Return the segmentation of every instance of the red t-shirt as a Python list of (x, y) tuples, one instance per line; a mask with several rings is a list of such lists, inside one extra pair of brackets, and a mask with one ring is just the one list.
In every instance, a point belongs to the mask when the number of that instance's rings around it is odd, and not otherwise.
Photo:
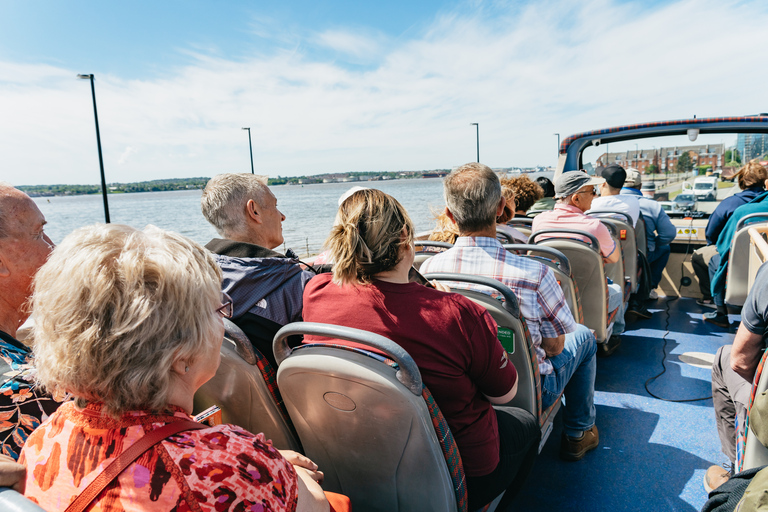
[[(483, 476), (492, 472), (499, 463), (499, 438), (496, 417), (491, 405), (483, 396), (500, 397), (509, 392), (517, 378), (516, 371), (497, 338), (498, 327), (490, 315), (482, 308), (459, 294), (441, 292), (416, 283), (400, 284), (376, 281), (372, 285), (339, 287), (331, 281), (332, 274), (321, 274), (309, 281), (304, 291), (303, 320), (351, 327), (366, 330), (387, 337), (402, 346), (413, 358), (420, 370), (424, 384), (429, 388), (448, 423), (458, 446), (467, 476)], [(305, 336), (304, 343), (321, 342), (326, 338)]]

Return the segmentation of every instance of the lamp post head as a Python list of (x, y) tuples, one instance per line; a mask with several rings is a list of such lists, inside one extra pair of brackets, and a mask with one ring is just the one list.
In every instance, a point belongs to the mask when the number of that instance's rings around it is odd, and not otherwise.
[(243, 127), (242, 130), (250, 130), (250, 127)]
[(89, 79), (93, 78), (93, 74), (78, 74), (77, 77), (79, 79)]
[(479, 126), (479, 123), (470, 123), (471, 126)]

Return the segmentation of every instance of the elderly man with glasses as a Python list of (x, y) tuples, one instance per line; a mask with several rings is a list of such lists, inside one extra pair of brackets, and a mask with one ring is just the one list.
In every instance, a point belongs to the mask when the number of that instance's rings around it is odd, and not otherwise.
[[(585, 214), (591, 207), (593, 200), (597, 194), (597, 186), (605, 182), (605, 178), (591, 177), (583, 171), (569, 171), (562, 174), (555, 180), (555, 195), (557, 202), (552, 211), (542, 213), (536, 216), (532, 225), (532, 233), (543, 230), (572, 229), (587, 232), (595, 236), (600, 246), (600, 251), (605, 264), (616, 263), (621, 259), (621, 248), (612, 238), (606, 226), (598, 219)], [(621, 284), (608, 282), (609, 295), (608, 308), (611, 312), (617, 309), (622, 308), (616, 313), (612, 339), (608, 343), (611, 350), (616, 348), (620, 342), (618, 335), (624, 331), (623, 292)], [(579, 236), (573, 235), (574, 239)]]

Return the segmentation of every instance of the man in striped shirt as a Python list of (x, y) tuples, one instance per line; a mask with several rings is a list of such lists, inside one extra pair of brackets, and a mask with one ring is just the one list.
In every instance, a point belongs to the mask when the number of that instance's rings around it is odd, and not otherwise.
[[(495, 220), (505, 206), (498, 177), (489, 167), (478, 163), (471, 163), (460, 167), (449, 174), (444, 183), (446, 214), (458, 227), (460, 235), (453, 248), (423, 262), (421, 269), (423, 273), (450, 272), (463, 273), (494, 278), (509, 287), (517, 297), (522, 315), (527, 323), (538, 360), (542, 382), (542, 407), (547, 408), (557, 400), (565, 389), (564, 428), (560, 451), (561, 457), (567, 460), (580, 460), (587, 451), (597, 448), (599, 437), (595, 424), (594, 389), (596, 341), (590, 330), (575, 322), (553, 273), (548, 267), (531, 259), (507, 252), (495, 237)], [(460, 286), (490, 293), (489, 289), (467, 284)]]

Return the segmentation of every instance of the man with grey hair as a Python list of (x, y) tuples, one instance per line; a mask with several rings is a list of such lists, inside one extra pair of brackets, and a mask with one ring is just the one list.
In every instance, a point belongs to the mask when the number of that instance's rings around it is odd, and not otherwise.
[(47, 259), (53, 247), (53, 243), (44, 232), (45, 218), (30, 197), (8, 184), (0, 182), (0, 376), (0, 410), (7, 427), (7, 432), (14, 432), (0, 441), (0, 485), (14, 486), (14, 482), (2, 484), (16, 465), (9, 462), (4, 456), (17, 460), (22, 443), (42, 420), (57, 409), (59, 404), (37, 389), (34, 379), (33, 362), (31, 350), (17, 339), (17, 331), (29, 316), (28, 302), (32, 292), (34, 276)]
[[(550, 268), (530, 258), (514, 255), (504, 249), (496, 237), (495, 219), (504, 210), (505, 202), (498, 177), (489, 167), (478, 163), (469, 163), (451, 172), (444, 181), (446, 215), (457, 225), (460, 235), (453, 248), (426, 260), (421, 267), (422, 273), (457, 272), (494, 278), (510, 288), (516, 295), (532, 339), (542, 379), (542, 408), (549, 408), (565, 390), (564, 427), (559, 456), (566, 460), (579, 460), (589, 451), (597, 447), (599, 438), (595, 422), (594, 392), (596, 341), (590, 330), (576, 323), (567, 305), (563, 292)], [(456, 283), (457, 286), (488, 293), (488, 288)]]
[(250, 174), (230, 174), (215, 175), (207, 184), (203, 192), (201, 202), (202, 213), (223, 238), (210, 241), (205, 247), (212, 252), (223, 273), (223, 289), (232, 299), (234, 308), (232, 321), (243, 330), (257, 350), (276, 368), (276, 362), (272, 349), (273, 336), (282, 326), (301, 319), (303, 290), (306, 283), (314, 274), (302, 269), (298, 260), (274, 251), (283, 241), (282, 224), (285, 217), (277, 208), (277, 199), (267, 186), (267, 177)]

